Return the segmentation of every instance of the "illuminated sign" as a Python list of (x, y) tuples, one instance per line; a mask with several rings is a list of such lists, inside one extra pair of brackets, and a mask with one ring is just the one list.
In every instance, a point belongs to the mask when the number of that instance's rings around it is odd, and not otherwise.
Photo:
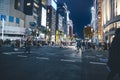
[(56, 11), (57, 7), (57, 0), (48, 0), (47, 4), (48, 2), (48, 5), (51, 5)]
[(51, 5), (56, 11), (57, 7), (56, 0), (51, 0)]
[(42, 8), (42, 12), (41, 23), (42, 26), (46, 27), (46, 10), (43, 6)]

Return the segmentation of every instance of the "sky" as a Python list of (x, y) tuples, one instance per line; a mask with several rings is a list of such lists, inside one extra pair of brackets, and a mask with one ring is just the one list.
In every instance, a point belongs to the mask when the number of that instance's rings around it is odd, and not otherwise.
[(88, 25), (89, 23), (90, 25), (91, 19), (91, 8), (93, 5), (93, 0), (59, 0), (57, 1), (61, 3), (65, 2), (67, 4), (68, 8), (69, 11), (70, 9), (70, 18), (73, 22), (73, 24), (74, 30), (73, 28), (74, 34), (77, 33), (81, 39), (82, 37), (83, 39), (83, 30), (84, 26)]

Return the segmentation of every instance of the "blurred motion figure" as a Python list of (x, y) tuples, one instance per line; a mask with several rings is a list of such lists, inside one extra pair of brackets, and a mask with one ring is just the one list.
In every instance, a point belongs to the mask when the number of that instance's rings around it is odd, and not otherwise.
[(114, 37), (110, 47), (109, 50), (109, 54), (108, 63), (107, 64), (110, 70), (109, 74), (108, 75), (107, 80), (113, 80), (113, 78), (117, 75), (115, 74), (119, 74), (119, 78), (120, 76), (120, 28), (116, 29), (115, 33), (115, 37)]
[(28, 38), (25, 42), (25, 54), (26, 52), (30, 53), (30, 46), (31, 44), (29, 39)]

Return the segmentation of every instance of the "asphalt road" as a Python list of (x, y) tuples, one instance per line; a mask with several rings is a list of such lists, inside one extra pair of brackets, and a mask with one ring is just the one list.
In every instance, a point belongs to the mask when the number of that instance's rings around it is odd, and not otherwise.
[(74, 56), (72, 52), (74, 52), (73, 50), (61, 48), (53, 48), (49, 47), (37, 48), (37, 47), (32, 49), (31, 54), (25, 54), (23, 50), (16, 51), (16, 52), (11, 50), (12, 48), (5, 50), (0, 54), (0, 64), (1, 64), (0, 68), (0, 72), (1, 80), (80, 80), (81, 68), (80, 69), (81, 59), (77, 56), (76, 58), (75, 55)]
[(11, 48), (5, 47), (0, 49), (1, 50), (0, 57), (0, 80), (106, 80), (107, 75), (108, 73), (106, 69), (106, 63), (100, 60), (104, 56), (100, 56), (99, 53), (99, 52), (92, 50), (94, 51), (88, 50), (90, 51), (86, 51), (81, 54), (76, 52), (75, 50), (67, 48), (51, 47), (43, 47), (39, 48), (37, 47), (33, 47), (31, 50), (31, 54), (24, 53), (24, 49), (20, 49), (17, 51), (15, 51)]

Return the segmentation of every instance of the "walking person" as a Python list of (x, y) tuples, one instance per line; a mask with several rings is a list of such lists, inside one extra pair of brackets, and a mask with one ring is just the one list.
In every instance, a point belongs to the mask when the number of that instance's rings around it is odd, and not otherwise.
[(117, 29), (116, 29), (115, 33), (115, 37), (114, 37), (110, 47), (109, 50), (109, 54), (108, 63), (107, 64), (110, 70), (109, 74), (108, 75), (107, 80), (113, 80), (114, 76), (115, 77), (118, 73), (120, 78), (120, 28), (119, 28)]
[(30, 53), (30, 44), (31, 46), (30, 41), (28, 38), (25, 42), (25, 54), (26, 52)]
[(79, 39), (77, 42), (77, 53), (81, 52), (81, 47), (82, 45)]

